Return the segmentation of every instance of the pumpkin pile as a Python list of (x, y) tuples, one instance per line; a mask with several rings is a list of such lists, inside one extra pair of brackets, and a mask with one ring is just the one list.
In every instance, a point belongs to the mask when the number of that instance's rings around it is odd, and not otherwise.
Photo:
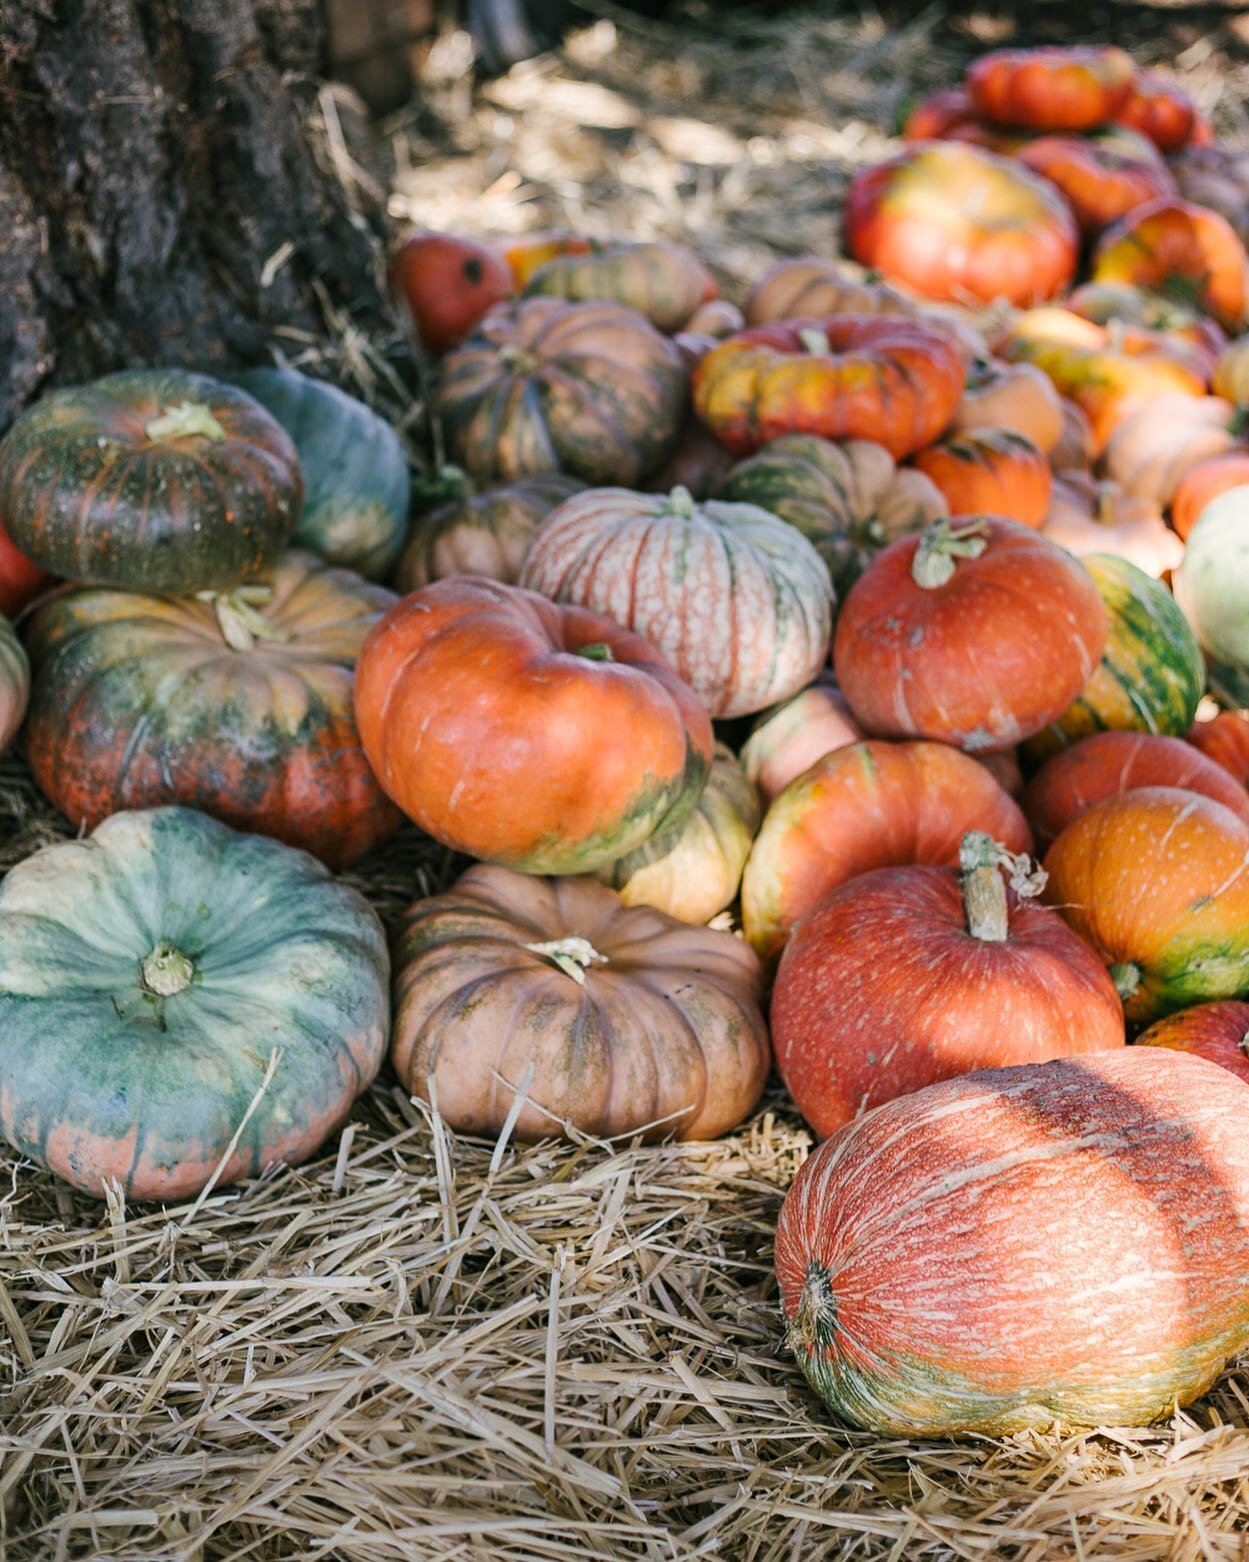
[[(908, 116), (900, 152), (854, 178), (844, 205), (846, 259), (782, 260), (733, 303), (703, 259), (679, 244), (548, 233), (496, 245), (426, 234), (400, 248), (391, 275), (433, 364), (429, 410), (449, 464), (414, 485), (397, 432), (355, 398), (288, 368), (253, 368), (226, 382), (183, 370), (132, 370), (37, 401), (0, 441), (0, 606), (0, 729), (81, 838), (33, 854), (0, 885), (0, 1127), (16, 1149), (87, 1191), (171, 1200), (313, 1154), (389, 1059), (403, 1087), (467, 1134), (698, 1139), (731, 1131), (758, 1104), (772, 1065), (820, 1144), (784, 1202), (775, 1254), (790, 1341), (803, 1372), (843, 1418), (893, 1434), (1146, 1421), (1202, 1393), (1249, 1335), (1249, 334), (1249, 257), (1225, 213), (1196, 199), (1211, 132), (1184, 94), (1113, 47), (994, 51)], [(404, 818), (469, 863), (445, 892), (414, 901), (387, 938), (367, 902), (334, 874), (385, 844)]]

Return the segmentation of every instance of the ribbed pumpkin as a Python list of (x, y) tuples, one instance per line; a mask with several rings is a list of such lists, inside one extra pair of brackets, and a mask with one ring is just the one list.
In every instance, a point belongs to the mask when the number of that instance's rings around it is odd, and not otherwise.
[(526, 296), (549, 296), (577, 302), (606, 299), (635, 309), (662, 331), (672, 333), (682, 328), (698, 306), (716, 295), (716, 284), (709, 271), (693, 253), (682, 246), (664, 240), (613, 246), (594, 254), (556, 256), (531, 275), (524, 289)]
[(1145, 203), (1177, 192), (1174, 180), (1152, 143), (1130, 130), (1119, 127), (1085, 136), (1046, 135), (1029, 142), (1016, 155), (1022, 164), (1052, 183), (1069, 202), (1083, 236), (1095, 236)]
[(1171, 80), (1149, 71), (1137, 71), (1127, 97), (1113, 115), (1115, 123), (1127, 126), (1146, 136), (1163, 153), (1177, 152), (1188, 143), (1197, 117), (1194, 104), (1186, 92)]
[(1156, 502), (1127, 493), (1115, 481), (1096, 481), (1085, 471), (1063, 471), (1055, 477), (1048, 509), (1041, 527), (1041, 533), (1077, 557), (1109, 553), (1125, 559), (1156, 579), (1178, 566), (1185, 550), (1179, 537), (1168, 527)]
[(834, 645), (834, 670), (857, 722), (873, 736), (933, 738), (977, 753), (1009, 748), (1042, 729), (1068, 706), (1096, 666), (1107, 637), (1107, 616), (1092, 578), (1070, 555), (1029, 528), (993, 517), (934, 523), (919, 537), (902, 538), (890, 545), (861, 576), (840, 610)]
[(1249, 711), (1221, 711), (1211, 719), (1194, 723), (1187, 735), (1187, 741), (1231, 774), (1244, 786), (1249, 788)]
[(829, 1139), (802, 1167), (779, 1213), (775, 1258), (790, 1347), (810, 1384), (843, 1420), (890, 1436), (923, 1437), (1141, 1424), (1166, 1417), (1210, 1388), (1226, 1361), (1249, 1346), (1249, 1088), (1212, 1064), (1155, 1049), (1127, 1048), (1023, 1067), (980, 1071), (927, 1088), (860, 1117)]
[(281, 425), (247, 393), (208, 377), (177, 369), (123, 371), (87, 385), (53, 392), (27, 409), (0, 443), (0, 515), (16, 547), (43, 570), (68, 579), (183, 594), (205, 589), (226, 589), (266, 568), (282, 549), (299, 516), (303, 488), (295, 445)]
[(1123, 730), (1182, 736), (1191, 724), (1205, 685), (1205, 671), (1200, 651), (1188, 622), (1165, 586), (1123, 558), (1107, 554), (1090, 554), (1081, 558), (1107, 610), (1108, 634), (1099, 662), (1071, 705), (1023, 747), (1024, 761), (1035, 766), (1078, 739), (1101, 730)]
[(1118, 329), (1128, 327), (1160, 334), (1162, 339), (1197, 349), (1208, 376), (1213, 375), (1227, 348), (1227, 336), (1220, 326), (1191, 302), (1129, 283), (1090, 281), (1076, 288), (1065, 301), (1064, 309), (1086, 320), (1107, 327), (1118, 323)]
[[(969, 831), (960, 845), (959, 867), (915, 866), (879, 869), (856, 877), (824, 898), (792, 931), (777, 972), (769, 1015), (778, 1070), (803, 1117), (821, 1139), (871, 1107), (973, 1069), (1031, 1063), (1124, 1045), (1123, 1013), (1114, 987), (1097, 958), (1052, 909), (1033, 903), (1042, 881), (1027, 859), (1005, 852), (985, 834)], [(1009, 892), (1001, 870), (1012, 877)]]
[(1045, 892), (1077, 933), (1091, 944), (1109, 968), (1130, 1021), (1137, 1024), (1200, 1001), (1249, 995), (1249, 824), (1221, 803), (1187, 790), (1155, 785), (1110, 796), (1073, 819), (1044, 857), (1050, 881)]
[(961, 841), (968, 830), (982, 830), (1014, 853), (1031, 849), (1031, 836), (1022, 812), (985, 768), (953, 747), (931, 743), (889, 743), (872, 741), (840, 747), (815, 762), (779, 794), (769, 808), (745, 869), (742, 888), (742, 921), (748, 941), (766, 959), (779, 954), (794, 924), (839, 884), (876, 868), (917, 864), (956, 865)]
[(1099, 240), (1092, 259), (1092, 280), (1127, 283), (1186, 296), (1230, 331), (1241, 330), (1249, 311), (1249, 256), (1229, 221), (1216, 211), (1173, 197), (1162, 197), (1136, 209), (1111, 228)]
[(966, 387), (953, 419), (952, 432), (961, 432), (1000, 429), (1022, 435), (1048, 457), (1062, 439), (1064, 424), (1062, 401), (1050, 380), (1043, 371), (1028, 363), (1009, 364), (990, 359), (975, 363), (969, 368)]
[(844, 267), (819, 256), (797, 256), (778, 261), (761, 276), (747, 295), (743, 311), (748, 327), (798, 319), (823, 318), (834, 315), (882, 315), (915, 318), (919, 307), (902, 293), (879, 281), (859, 281)]
[(9, 871), (0, 891), (0, 1125), (13, 1148), (87, 1193), (102, 1196), (107, 1180), (116, 1180), (130, 1199), (178, 1200), (198, 1193), (221, 1164), (220, 1186), (312, 1156), (374, 1078), (384, 1055), (389, 1022), (388, 959), (382, 926), (362, 895), (333, 879), (314, 858), (259, 835), (238, 833), (194, 810), (174, 807), (116, 814), (87, 839), (48, 846)]
[(1174, 578), (1175, 597), (1210, 659), (1210, 684), (1230, 705), (1249, 705), (1249, 613), (1245, 612), (1249, 589), (1249, 487), (1242, 486), (1222, 492), (1204, 509), (1188, 537), (1184, 559)]
[(521, 1140), (565, 1136), (571, 1130), (603, 1137), (639, 1133), (648, 1139), (708, 1139), (734, 1128), (756, 1103), (768, 1074), (770, 1050), (760, 1002), (763, 973), (749, 949), (733, 935), (679, 923), (649, 907), (626, 908), (614, 892), (591, 879), (543, 880), (480, 864), (472, 868), (444, 895), (415, 902), (401, 921), (395, 935), (395, 1018), (391, 1058), (405, 1089), (426, 1100), (433, 1084), (441, 1117), (456, 1130), (496, 1136), (523, 1095), (513, 1131)]
[(742, 872), (763, 814), (759, 792), (729, 748), (717, 743), (708, 779), (694, 810), (675, 831), (656, 836), (600, 872), (597, 878), (617, 890), (625, 906), (648, 905), (684, 923), (705, 924), (735, 900)]
[(685, 403), (686, 375), (678, 349), (635, 311), (614, 303), (568, 303), (558, 299), (536, 298), (491, 309), (469, 341), (443, 359), (432, 408), (441, 421), (452, 458), (482, 484), (564, 471), (591, 483), (636, 483), (661, 464), (675, 443)]
[(30, 681), (28, 659), (8, 619), (0, 615), (0, 752), (7, 747), (21, 726), (28, 704)]
[(1103, 451), (1102, 468), (1108, 478), (1118, 483), (1127, 494), (1147, 499), (1162, 508), (1168, 507), (1187, 472), (1199, 461), (1241, 448), (1235, 428), (1238, 421), (1235, 408), (1221, 398), (1168, 394), (1147, 400), (1120, 421)]
[(304, 484), (302, 508), (290, 542), (374, 581), (384, 579), (401, 552), (408, 527), (410, 484), (406, 455), (394, 429), (362, 402), (334, 386), (287, 368), (257, 368), (232, 376), (232, 380), (265, 407), (288, 432), (296, 447)]
[(999, 428), (953, 433), (916, 454), (912, 461), (916, 469), (930, 479), (947, 500), (948, 512), (956, 515), (991, 514), (1039, 529), (1049, 506), (1054, 477), (1044, 453), (1024, 435)]
[(1093, 129), (1114, 117), (1127, 101), (1136, 74), (1135, 63), (1123, 49), (1105, 45), (1089, 46), (1003, 49), (982, 54), (966, 71), (965, 85), (973, 111), (993, 123), (1041, 131), (1076, 131)]
[(315, 853), (332, 866), (343, 866), (392, 835), (400, 820), (370, 771), (351, 712), (354, 665), (366, 635), (395, 599), (391, 593), (349, 572), (331, 569), (313, 555), (291, 552), (259, 582), (208, 601), (87, 587), (57, 592), (36, 609), (27, 632), (34, 682), (24, 745), (38, 784), (74, 824), (91, 828), (118, 811), (177, 803), (201, 809), (237, 828), (261, 832)]
[(519, 583), (552, 599), (603, 614), (650, 641), (718, 718), (754, 713), (797, 691), (815, 676), (827, 657), (833, 597), (827, 570), (812, 545), (792, 527), (755, 505), (695, 500), (679, 487), (664, 497), (614, 489), (591, 490), (559, 505), (535, 534)]
[(1249, 1001), (1223, 1000), (1190, 1007), (1155, 1022), (1137, 1038), (1136, 1045), (1161, 1047), (1196, 1056), (1219, 1065), (1249, 1085)]
[(587, 873), (615, 861), (659, 832), (676, 828), (694, 808), (710, 770), (713, 742), (710, 720), (702, 703), (649, 643), (603, 616), (574, 607), (559, 607), (536, 593), (469, 575), (435, 583), (403, 599), (376, 625), (359, 654), (354, 708), (365, 750), (384, 789), (427, 833), (456, 850), (535, 873)]
[(838, 597), (843, 596), (875, 555), (894, 538), (918, 531), (930, 522), (950, 512), (943, 494), (924, 473), (897, 466), (888, 449), (865, 439), (837, 443), (814, 435), (794, 434), (777, 438), (731, 469), (717, 491), (720, 499), (759, 505), (796, 527), (812, 542), (828, 566)]
[(838, 748), (861, 741), (863, 737), (830, 673), (822, 673), (816, 682), (757, 717), (739, 757), (747, 776), (756, 784), (766, 805), (820, 758)]

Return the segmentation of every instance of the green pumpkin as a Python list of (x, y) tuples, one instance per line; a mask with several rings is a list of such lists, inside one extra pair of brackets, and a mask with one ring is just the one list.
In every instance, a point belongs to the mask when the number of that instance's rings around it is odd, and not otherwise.
[(46, 847), (12, 869), (0, 887), (0, 1126), (13, 1148), (87, 1193), (102, 1194), (106, 1180), (116, 1180), (131, 1199), (177, 1200), (203, 1189), (226, 1155), (218, 1185), (255, 1175), (274, 1162), (292, 1164), (310, 1157), (340, 1123), (381, 1066), (389, 1031), (389, 967), (385, 937), (376, 915), (358, 892), (334, 880), (313, 857), (262, 836), (240, 834), (194, 810), (173, 807), (114, 815), (87, 838)]
[(1220, 494), (1204, 509), (1187, 540), (1184, 558), (1175, 576), (1175, 595), (1210, 659), (1210, 683), (1229, 706), (1240, 707), (1249, 703), (1249, 487), (1242, 487)]
[(30, 690), (30, 670), (26, 654), (7, 618), (0, 616), (0, 751), (6, 748), (20, 727), (27, 708)]
[(257, 368), (232, 376), (232, 380), (265, 407), (289, 433), (297, 448), (304, 479), (303, 505), (291, 543), (306, 547), (331, 563), (348, 567), (370, 580), (383, 580), (402, 550), (407, 533), (411, 480), (402, 444), (393, 428), (363, 403), (334, 386), (287, 368)]

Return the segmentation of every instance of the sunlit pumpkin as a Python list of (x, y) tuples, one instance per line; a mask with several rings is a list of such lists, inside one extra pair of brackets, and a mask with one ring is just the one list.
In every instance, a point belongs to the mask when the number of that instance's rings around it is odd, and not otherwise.
[(1044, 135), (1018, 149), (1017, 160), (1053, 184), (1068, 201), (1083, 235), (1092, 237), (1147, 202), (1176, 194), (1175, 181), (1151, 143), (1127, 129), (1104, 131), (1090, 136)]
[(1025, 435), (1002, 429), (983, 429), (948, 435), (915, 455), (913, 465), (930, 479), (946, 498), (950, 513), (957, 515), (992, 514), (1035, 528), (1040, 527), (1049, 506), (1054, 477), (1043, 453)]
[(1175, 83), (1152, 71), (1137, 71), (1127, 96), (1113, 115), (1115, 123), (1129, 127), (1148, 137), (1163, 153), (1177, 152), (1189, 142), (1196, 117), (1195, 107), (1189, 95)]
[(1228, 221), (1214, 210), (1168, 196), (1141, 206), (1107, 231), (1095, 247), (1091, 274), (1096, 281), (1126, 282), (1160, 291), (1196, 304), (1232, 332), (1241, 329), (1249, 306), (1249, 258), (1241, 241)]
[(1092, 129), (1113, 118), (1128, 99), (1136, 73), (1135, 63), (1125, 51), (1109, 45), (995, 50), (985, 54), (971, 64), (964, 80), (974, 112), (995, 123), (1041, 131), (1076, 131)]

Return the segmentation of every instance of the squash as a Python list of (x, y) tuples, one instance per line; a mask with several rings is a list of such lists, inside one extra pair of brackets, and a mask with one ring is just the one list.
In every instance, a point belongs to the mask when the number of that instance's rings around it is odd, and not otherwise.
[(179, 594), (232, 587), (273, 562), (296, 523), (303, 494), (295, 444), (278, 422), (245, 392), (203, 375), (178, 369), (141, 370), (112, 374), (89, 385), (52, 392), (26, 410), (0, 443), (0, 515), (13, 542), (39, 569), (68, 579)]
[(1201, 1058), (1222, 1067), (1249, 1085), (1249, 1003), (1235, 1000), (1221, 1000), (1190, 1007), (1156, 1021), (1137, 1038), (1136, 1046), (1167, 1048)]
[(686, 367), (690, 372), (717, 343), (746, 328), (745, 317), (739, 308), (726, 300), (715, 298), (699, 305), (673, 338), (681, 353)]
[(445, 233), (427, 232), (412, 237), (399, 247), (390, 265), (391, 288), (403, 298), (422, 344), (432, 353), (441, 354), (463, 342), (491, 307), (508, 298), (514, 289), (511, 271), (494, 249), (471, 239)]
[(240, 834), (192, 809), (171, 807), (116, 814), (84, 839), (47, 846), (11, 869), (0, 888), (0, 1125), (14, 1150), (97, 1198), (115, 1181), (130, 1200), (178, 1201), (198, 1193), (219, 1171), (218, 1188), (311, 1157), (346, 1117), (355, 1099), (372, 1081), (384, 1057), (389, 1021), (388, 949), (379, 919), (357, 891), (334, 880), (314, 858), (259, 835)]
[(973, 517), (961, 521), (935, 522), (919, 537), (902, 537), (881, 553), (848, 594), (837, 621), (833, 658), (836, 677), (858, 723), (872, 736), (932, 738), (977, 753), (1012, 747), (1045, 727), (1069, 706), (1096, 666), (1107, 639), (1107, 616), (1092, 578), (1069, 554), (1031, 529), (996, 517)]
[(739, 756), (746, 775), (758, 788), (766, 806), (798, 776), (826, 754), (864, 738), (829, 671), (824, 673), (811, 685), (757, 717)]
[(717, 289), (714, 279), (699, 259), (685, 247), (666, 241), (620, 244), (591, 254), (556, 256), (532, 274), (524, 288), (525, 297), (548, 296), (573, 301), (608, 300), (637, 310), (661, 331), (672, 333), (682, 328), (699, 305), (715, 297)]
[(1089, 131), (1113, 118), (1127, 101), (1137, 72), (1132, 58), (1120, 47), (1090, 46), (1001, 49), (982, 54), (966, 71), (965, 85), (972, 110), (990, 123), (1041, 131)]
[(1169, 161), (1182, 196), (1188, 201), (1216, 211), (1228, 221), (1243, 243), (1249, 244), (1249, 149), (1234, 146), (1222, 141), (1203, 144), (1195, 140)]
[(1139, 207), (1103, 234), (1092, 257), (1093, 281), (1125, 282), (1167, 293), (1192, 302), (1230, 331), (1239, 331), (1246, 322), (1249, 305), (1249, 256), (1231, 224), (1219, 212), (1173, 197), (1163, 197)]
[(614, 892), (591, 879), (544, 880), (481, 864), (471, 868), (444, 895), (417, 901), (402, 918), (395, 934), (395, 1018), (391, 1060), (406, 1091), (436, 1103), (443, 1121), (458, 1131), (496, 1137), (507, 1121), (521, 1140), (574, 1136), (710, 1139), (737, 1126), (759, 1099), (770, 1067), (770, 1049), (760, 1003), (763, 973), (747, 946), (730, 934), (681, 924), (649, 907), (626, 908)]
[(699, 501), (714, 497), (732, 497), (718, 494), (719, 488), (735, 465), (735, 457), (710, 434), (691, 412), (685, 417), (676, 446), (664, 464), (643, 483), (644, 492), (666, 493), (677, 487), (684, 487)]
[(968, 830), (982, 830), (1016, 853), (1031, 849), (1031, 836), (1022, 812), (985, 768), (953, 747), (934, 743), (891, 743), (868, 741), (841, 747), (824, 755), (791, 782), (770, 804), (746, 865), (742, 886), (742, 921), (747, 940), (767, 960), (778, 956), (792, 929), (826, 894), (854, 877), (876, 868), (917, 864), (956, 865), (961, 841)]
[(1179, 537), (1169, 529), (1156, 503), (1125, 493), (1115, 481), (1095, 481), (1087, 472), (1066, 470), (1056, 475), (1049, 507), (1040, 532), (1077, 557), (1110, 552), (1129, 561), (1156, 579), (1178, 566), (1185, 550)]
[(1028, 765), (1038, 765), (1064, 747), (1092, 733), (1109, 729), (1182, 736), (1191, 724), (1205, 686), (1205, 671), (1194, 633), (1166, 587), (1125, 559), (1107, 554), (1089, 554), (1080, 560), (1093, 580), (1108, 614), (1108, 636), (1099, 662), (1073, 702), (1051, 724), (1024, 745), (1023, 758)]
[(649, 640), (702, 700), (714, 718), (752, 714), (796, 692), (814, 677), (827, 658), (833, 597), (827, 569), (810, 542), (776, 516), (756, 506), (712, 500), (698, 504), (680, 487), (664, 497), (608, 488), (589, 490), (562, 503), (536, 531), (519, 583), (552, 599), (600, 613)]
[(1188, 732), (1186, 741), (1193, 745), (1238, 780), (1243, 787), (1249, 788), (1249, 711), (1219, 711), (1210, 719), (1196, 721)]
[(1220, 353), (1213, 372), (1211, 388), (1214, 393), (1242, 409), (1249, 405), (1249, 340), (1241, 338), (1228, 343)]
[(369, 634), (358, 661), (354, 709), (363, 745), (383, 789), (431, 836), (458, 851), (534, 873), (587, 873), (615, 861), (659, 832), (675, 829), (693, 811), (710, 769), (713, 742), (710, 720), (701, 702), (649, 643), (603, 616), (574, 607), (559, 607), (533, 592), (478, 577), (457, 575), (403, 598)]
[(993, 514), (1033, 528), (1040, 528), (1049, 506), (1054, 477), (1045, 455), (1025, 435), (1002, 429), (985, 429), (951, 434), (913, 456), (913, 466), (931, 480), (945, 498), (951, 514)]
[(820, 256), (806, 255), (781, 259), (764, 272), (747, 295), (743, 309), (746, 325), (750, 327), (794, 320), (824, 318), (834, 315), (876, 315), (915, 318), (919, 312), (917, 304), (902, 293), (878, 280), (862, 281), (851, 275), (847, 268)]
[(1187, 472), (1200, 461), (1240, 448), (1234, 428), (1236, 413), (1231, 404), (1219, 398), (1171, 394), (1147, 400), (1123, 419), (1110, 437), (1103, 454), (1103, 471), (1129, 494), (1149, 500), (1160, 508), (1168, 507)]
[(1120, 333), (1126, 326), (1129, 339), (1138, 332), (1154, 333), (1160, 340), (1186, 344), (1197, 351), (1203, 372), (1211, 376), (1228, 347), (1227, 336), (1221, 327), (1195, 306), (1180, 299), (1128, 283), (1104, 282), (1086, 282), (1073, 291), (1065, 302), (1065, 309), (1088, 321), (1108, 327), (1118, 322)]
[(1249, 1089), (1210, 1063), (1155, 1049), (1126, 1048), (1022, 1067), (978, 1071), (891, 1102), (844, 1127), (805, 1162), (781, 1206), (774, 1257), (790, 1345), (805, 1377), (842, 1420), (888, 1436), (923, 1438), (1138, 1425), (1168, 1417), (1211, 1387), (1226, 1362), (1249, 1345), (1249, 1136), (1244, 1131)]
[(1187, 539), (1185, 556), (1174, 577), (1175, 597), (1210, 661), (1210, 684), (1226, 703), (1238, 706), (1249, 704), (1249, 616), (1246, 612), (1246, 591), (1249, 578), (1249, 487), (1237, 487), (1221, 493), (1203, 510)]
[(912, 142), (947, 139), (955, 131), (968, 126), (977, 126), (979, 122), (966, 87), (960, 85), (934, 91), (923, 96), (910, 107), (900, 126), (899, 133), (902, 140)]
[(56, 593), (37, 606), (27, 631), (34, 683), (24, 745), (37, 783), (76, 827), (93, 828), (113, 812), (175, 803), (193, 806), (237, 828), (262, 832), (314, 853), (335, 868), (349, 863), (394, 833), (400, 817), (382, 793), (365, 758), (352, 714), (353, 668), (365, 636), (395, 599), (391, 593), (307, 554), (291, 552), (261, 582), (209, 599), (160, 597), (106, 588), (80, 588)]
[(1050, 464), (1056, 474), (1090, 470), (1096, 453), (1091, 423), (1081, 407), (1065, 396), (1059, 396), (1063, 422), (1058, 442), (1050, 451)]
[(535, 298), (494, 308), (467, 342), (444, 358), (432, 401), (452, 458), (482, 485), (563, 471), (592, 484), (635, 484), (662, 464), (674, 446), (686, 398), (686, 375), (678, 348), (635, 311), (611, 302), (571, 303), (549, 298)]
[(763, 815), (759, 792), (729, 748), (717, 743), (707, 782), (692, 814), (673, 832), (656, 836), (598, 873), (599, 880), (617, 890), (625, 906), (648, 905), (684, 923), (704, 924), (732, 904), (737, 895), (745, 863)]
[(52, 578), (26, 558), (12, 542), (4, 528), (0, 524), (0, 614), (15, 620), (28, 605), (53, 584)]
[(6, 749), (20, 728), (25, 715), (29, 698), (30, 678), (28, 658), (8, 619), (0, 615), (0, 752)]
[(599, 242), (586, 236), (566, 231), (552, 230), (521, 234), (499, 242), (499, 249), (510, 271), (516, 290), (523, 290), (536, 272), (557, 257), (593, 254), (601, 249)]
[(866, 439), (835, 442), (807, 434), (792, 434), (774, 439), (731, 469), (717, 490), (719, 499), (759, 505), (798, 529), (812, 542), (829, 569), (837, 596), (841, 598), (883, 546), (897, 537), (920, 531), (930, 522), (950, 513), (947, 500), (930, 478), (921, 472), (898, 466), (885, 446)]
[[(958, 868), (927, 865), (883, 868), (855, 877), (828, 895), (794, 928), (778, 968), (771, 1000), (770, 1022), (778, 1071), (803, 1116), (820, 1139), (879, 1104), (973, 1069), (1029, 1063), (1125, 1045), (1123, 1013), (1114, 987), (1097, 958), (1052, 909), (1033, 903), (1043, 881), (1027, 859), (1004, 852), (988, 835), (972, 831), (962, 838)], [(1001, 869), (1011, 874), (1009, 893)]]
[(1064, 433), (1064, 414), (1062, 401), (1047, 374), (1029, 363), (1011, 364), (988, 359), (974, 363), (969, 370), (963, 397), (956, 409), (951, 428), (952, 433), (999, 429), (1022, 435), (1047, 456), (1059, 445)]
[(1231, 489), (1249, 485), (1249, 449), (1242, 445), (1236, 445), (1221, 453), (1200, 459), (1184, 472), (1172, 494), (1170, 509), (1171, 522), (1178, 537), (1186, 540), (1203, 512), (1213, 500)]
[(1152, 143), (1127, 128), (1111, 129), (1087, 135), (1046, 135), (1033, 140), (1017, 152), (1018, 161), (1052, 183), (1069, 202), (1082, 235), (1092, 238), (1148, 201), (1176, 195), (1176, 183)]
[(1180, 151), (1188, 142), (1194, 128), (1196, 111), (1193, 101), (1185, 91), (1173, 82), (1155, 72), (1139, 71), (1135, 76), (1126, 98), (1113, 115), (1114, 123), (1130, 127), (1146, 137), (1161, 151), (1168, 154)]

